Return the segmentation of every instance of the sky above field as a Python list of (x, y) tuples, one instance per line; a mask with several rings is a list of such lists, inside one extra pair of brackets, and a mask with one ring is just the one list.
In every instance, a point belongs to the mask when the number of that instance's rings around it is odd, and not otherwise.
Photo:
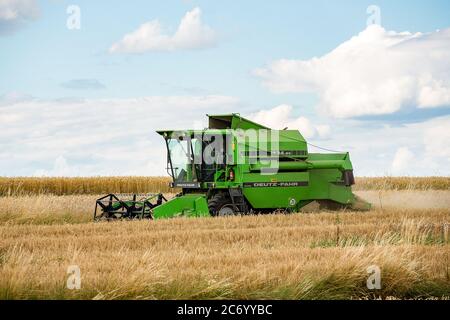
[[(450, 1), (435, 1), (168, 1), (0, 0), (0, 176), (165, 175), (166, 155), (164, 142), (154, 131), (158, 129), (203, 128), (206, 124), (206, 114), (235, 112), (275, 128), (299, 129), (311, 144), (334, 150), (349, 151), (357, 176), (397, 175), (450, 175)], [(322, 151), (310, 145), (310, 152)]]

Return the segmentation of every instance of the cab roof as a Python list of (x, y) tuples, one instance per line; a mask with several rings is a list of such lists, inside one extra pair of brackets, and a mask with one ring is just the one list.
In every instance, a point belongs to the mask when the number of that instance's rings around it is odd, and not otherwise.
[(209, 129), (266, 129), (270, 129), (270, 128), (254, 122), (245, 118), (241, 117), (239, 113), (231, 113), (233, 114), (213, 115), (207, 115), (209, 119)]

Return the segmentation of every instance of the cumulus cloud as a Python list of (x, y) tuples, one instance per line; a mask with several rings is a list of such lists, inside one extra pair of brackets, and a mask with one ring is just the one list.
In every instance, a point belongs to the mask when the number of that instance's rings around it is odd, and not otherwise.
[(154, 131), (158, 129), (167, 129), (190, 128), (199, 119), (206, 119), (206, 113), (227, 113), (235, 111), (239, 102), (234, 97), (215, 95), (205, 96), (157, 96), (123, 99), (66, 99), (48, 100), (35, 98), (21, 99), (10, 99), (0, 105), (0, 176), (21, 175), (67, 175), (71, 176), (88, 175), (165, 175), (166, 159), (165, 145), (161, 137)]
[(44, 176), (73, 176), (75, 171), (71, 168), (67, 162), (67, 160), (62, 156), (58, 156), (55, 160), (53, 166), (53, 168), (48, 170), (46, 169), (39, 169), (34, 172), (33, 176), (41, 177)]
[(324, 138), (328, 137), (330, 132), (330, 128), (327, 124), (316, 125), (311, 122), (307, 117), (297, 117), (293, 116), (293, 107), (290, 105), (283, 104), (268, 110), (262, 110), (256, 113), (250, 114), (249, 119), (273, 129), (283, 129), (287, 127), (290, 129), (295, 129), (299, 130), (305, 138), (318, 138), (316, 137)]
[(309, 143), (314, 143), (308, 147), (310, 152), (324, 152), (323, 148), (330, 150), (349, 151), (356, 175), (361, 176), (383, 176), (387, 175), (428, 176), (432, 175), (445, 176), (450, 175), (450, 129), (450, 116), (442, 116), (424, 121), (399, 125), (382, 124), (352, 119), (334, 119), (332, 124), (318, 122), (313, 118), (295, 117), (294, 112), (295, 108), (289, 105), (281, 105), (274, 108), (249, 114), (248, 118), (272, 128), (280, 129), (287, 127), (300, 130)]
[(216, 44), (216, 34), (214, 30), (201, 22), (201, 10), (197, 7), (185, 14), (181, 21), (175, 34), (171, 35), (165, 34), (158, 20), (154, 20), (144, 23), (136, 30), (126, 35), (119, 41), (110, 47), (110, 53), (141, 53), (151, 51), (170, 51), (186, 49), (198, 49), (210, 47)]
[(21, 92), (13, 91), (14, 92), (9, 92), (0, 96), (0, 107), (3, 105), (9, 105), (14, 103), (28, 101), (33, 99), (33, 96)]
[(406, 147), (400, 147), (396, 152), (393, 159), (391, 167), (394, 174), (403, 174), (407, 172), (408, 171), (407, 169), (411, 166), (412, 162), (414, 159), (414, 154)]
[[(354, 119), (335, 119), (332, 124), (319, 122), (311, 118), (304, 119), (295, 115), (293, 106), (283, 105), (253, 113), (246, 112), (237, 98), (226, 96), (211, 95), (197, 96), (157, 96), (123, 99), (60, 99), (50, 100), (14, 93), (0, 97), (0, 176), (59, 175), (77, 176), (122, 175), (165, 175), (166, 149), (161, 137), (154, 132), (158, 129), (203, 128), (207, 125), (205, 114), (222, 114), (240, 111), (254, 120), (275, 128), (299, 129), (310, 142), (329, 149), (349, 151), (352, 159), (356, 175), (450, 175), (450, 116), (444, 116), (417, 123), (410, 123), (399, 126), (373, 124)], [(310, 146), (310, 152), (323, 152)], [(413, 154), (413, 161), (407, 161), (409, 153)], [(324, 130), (328, 138), (319, 140), (323, 135)], [(405, 147), (408, 151), (398, 151)]]
[(371, 123), (365, 121), (346, 119), (335, 119), (333, 125), (333, 132), (328, 139), (316, 144), (329, 149), (349, 151), (355, 171), (355, 175), (362, 176), (406, 175), (411, 176), (450, 176), (450, 154), (449, 133), (445, 128), (450, 128), (450, 116), (442, 116), (421, 122), (398, 125)]
[(425, 145), (425, 150), (427, 158), (433, 159), (440, 158), (450, 164), (450, 121), (447, 122), (443, 121), (436, 121), (433, 126), (426, 128), (425, 127), (423, 141)]
[(39, 9), (36, 0), (0, 0), (0, 34), (7, 34), (11, 33), (15, 31), (25, 23), (31, 20), (36, 19), (39, 15)]
[(264, 68), (256, 69), (253, 73), (262, 79), (264, 85), (274, 92), (313, 92), (319, 95), (319, 110), (338, 118), (390, 114), (406, 108), (431, 108), (445, 106), (450, 106), (450, 28), (430, 33), (417, 33), (388, 31), (377, 25), (372, 25), (357, 35), (346, 41), (327, 54), (307, 60), (289, 60), (285, 59), (274, 61)]

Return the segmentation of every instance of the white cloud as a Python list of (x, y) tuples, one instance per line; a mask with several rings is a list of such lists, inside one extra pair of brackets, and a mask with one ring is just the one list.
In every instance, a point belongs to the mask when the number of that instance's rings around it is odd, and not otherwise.
[(0, 34), (10, 33), (14, 31), (24, 23), (30, 20), (36, 19), (39, 14), (39, 9), (36, 0), (0, 0)]
[[(356, 176), (404, 175), (413, 176), (450, 176), (450, 153), (449, 134), (444, 129), (450, 127), (450, 116), (443, 116), (421, 122), (405, 124), (398, 126), (385, 125), (381, 126), (376, 123), (345, 119), (335, 119), (333, 126), (333, 134), (326, 140), (316, 144), (329, 149), (345, 151), (349, 150)], [(406, 163), (401, 159), (408, 158), (409, 151), (413, 156), (413, 160)], [(398, 152), (400, 160), (394, 161)], [(408, 151), (402, 151), (398, 150), (405, 147)]]
[(322, 112), (338, 118), (345, 118), (358, 116), (390, 114), (405, 108), (429, 108), (450, 105), (450, 28), (426, 34), (388, 31), (377, 25), (373, 25), (323, 56), (305, 60), (280, 60), (272, 62), (265, 68), (255, 70), (254, 73), (263, 80), (264, 85), (274, 92), (316, 92), (320, 98), (319, 108)]
[(206, 113), (230, 113), (237, 110), (238, 99), (229, 96), (209, 95), (207, 96), (158, 96), (124, 99), (74, 99), (44, 100), (35, 98), (21, 99), (10, 99), (0, 104), (0, 176), (21, 175), (66, 175), (70, 176), (99, 175), (166, 175), (166, 153), (164, 141), (154, 130), (161, 129), (180, 129), (189, 128), (200, 119), (206, 119)]
[(441, 158), (444, 162), (446, 160), (449, 165), (450, 163), (450, 121), (435, 121), (432, 126), (429, 127), (424, 130), (424, 135), (423, 139), (425, 147), (426, 156), (431, 159)]
[[(299, 129), (305, 136), (307, 141), (329, 149), (349, 151), (357, 175), (450, 175), (450, 116), (445, 116), (418, 123), (405, 124), (401, 126), (380, 126), (376, 123), (345, 119), (335, 119), (332, 124), (318, 122), (314, 119), (295, 116), (293, 107), (285, 105), (249, 114), (236, 98), (225, 96), (158, 96), (123, 99), (69, 99), (45, 100), (18, 94), (9, 94), (0, 99), (0, 176), (21, 175), (57, 175), (80, 176), (119, 175), (165, 175), (166, 153), (164, 142), (154, 131), (160, 129), (202, 128), (206, 126), (206, 114), (222, 114), (240, 111), (255, 120), (275, 128)], [(392, 164), (398, 150), (403, 147), (415, 156), (403, 170), (392, 170), (401, 166)], [(310, 152), (323, 152), (310, 145)], [(328, 138), (317, 141), (324, 133)], [(406, 163), (397, 159), (395, 163)]]
[(281, 105), (272, 109), (259, 111), (248, 116), (253, 120), (269, 127), (280, 129), (286, 127), (299, 130), (310, 144), (308, 148), (310, 152), (327, 152), (320, 148), (344, 152), (349, 151), (352, 161), (356, 176), (384, 176), (388, 175), (427, 176), (433, 175), (444, 176), (450, 176), (450, 129), (450, 116), (443, 116), (421, 122), (393, 126), (388, 124), (383, 125), (379, 123), (348, 119), (335, 119), (332, 124), (316, 124), (317, 120), (294, 116), (294, 108), (289, 105)]
[(49, 170), (41, 169), (36, 170), (33, 176), (39, 176), (37, 177), (48, 176), (72, 176), (74, 175), (74, 171), (68, 164), (66, 159), (62, 156), (58, 156), (55, 160), (54, 163), (53, 168)]
[(419, 106), (424, 107), (438, 107), (444, 104), (450, 105), (450, 95), (449, 84), (442, 81), (439, 81), (432, 79), (427, 84), (422, 87), (419, 93), (418, 102)]
[(403, 174), (408, 171), (407, 169), (411, 166), (412, 162), (415, 158), (413, 153), (406, 147), (401, 147), (399, 148), (398, 148), (394, 156), (391, 167), (394, 174)]
[(292, 115), (293, 111), (293, 107), (289, 105), (283, 104), (268, 110), (263, 110), (249, 115), (250, 119), (256, 122), (264, 125), (270, 128), (279, 129), (284, 129), (286, 126), (290, 129), (296, 129), (300, 131), (304, 137), (308, 139), (317, 137), (324, 138), (328, 137), (331, 128), (327, 125), (314, 125), (307, 117), (295, 117)]
[(171, 36), (164, 33), (158, 20), (154, 20), (144, 23), (136, 30), (124, 36), (122, 40), (112, 45), (110, 49), (110, 53), (141, 53), (149, 51), (171, 51), (185, 49), (197, 49), (210, 47), (216, 44), (216, 34), (214, 30), (201, 22), (201, 9), (195, 8), (191, 11), (187, 12), (181, 21), (175, 34)]
[(14, 103), (21, 102), (33, 99), (34, 98), (30, 95), (25, 94), (20, 92), (15, 91), (13, 92), (9, 92), (0, 96), (0, 107), (3, 105), (13, 104)]

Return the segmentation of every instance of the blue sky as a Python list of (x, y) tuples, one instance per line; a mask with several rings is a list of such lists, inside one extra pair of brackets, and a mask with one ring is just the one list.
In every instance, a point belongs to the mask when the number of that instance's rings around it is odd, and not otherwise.
[[(164, 154), (155, 155), (136, 150), (142, 146), (159, 152), (163, 145), (153, 133), (156, 128), (196, 126), (206, 112), (238, 112), (275, 126), (289, 123), (308, 132), (310, 142), (332, 148), (345, 148), (351, 152), (356, 172), (362, 175), (403, 175), (450, 174), (448, 142), (450, 71), (445, 54), (449, 38), (445, 31), (449, 26), (449, 1), (209, 1), (57, 1), (9, 0), (0, 2), (0, 122), (7, 130), (0, 133), (0, 140), (5, 146), (0, 149), (0, 175), (32, 175), (163, 174)], [(381, 14), (381, 29), (360, 33), (367, 29), (367, 7), (377, 5)], [(145, 129), (111, 136), (106, 120), (110, 111), (114, 130), (123, 131), (122, 121), (141, 125)], [(66, 27), (69, 4), (80, 8), (80, 29), (71, 30)], [(187, 37), (173, 37), (180, 23), (190, 12), (194, 22), (187, 30)], [(160, 35), (171, 38), (160, 45), (155, 44), (158, 38), (145, 36), (155, 26), (145, 24), (157, 20), (161, 28)], [(380, 63), (374, 75), (369, 71), (360, 84), (358, 70), (369, 70), (374, 63)], [(344, 58), (352, 55), (358, 63), (357, 69)], [(125, 43), (126, 34), (134, 37), (134, 43)], [(104, 137), (95, 145), (90, 136)], [(437, 139), (429, 147), (427, 141), (435, 135)], [(403, 60), (410, 63), (393, 71)], [(367, 139), (373, 141), (372, 150), (367, 147)], [(347, 43), (341, 53), (334, 50)], [(78, 141), (63, 138), (78, 136)], [(435, 53), (427, 60), (426, 52)], [(377, 54), (382, 58), (368, 61)], [(399, 50), (400, 44), (409, 49)], [(346, 79), (338, 87), (341, 77)], [(202, 107), (194, 106), (200, 100)], [(116, 155), (128, 153), (130, 157)]]

